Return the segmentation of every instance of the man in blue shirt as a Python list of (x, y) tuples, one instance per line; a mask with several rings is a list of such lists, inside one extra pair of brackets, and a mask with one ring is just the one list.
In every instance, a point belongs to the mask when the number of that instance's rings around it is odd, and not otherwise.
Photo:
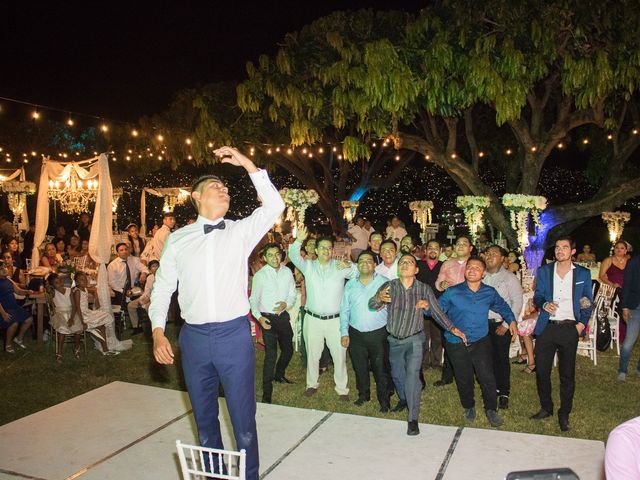
[(341, 303), (340, 316), (341, 343), (344, 348), (348, 348), (355, 373), (358, 396), (355, 405), (360, 406), (370, 400), (370, 384), (369, 365), (371, 365), (376, 384), (376, 393), (381, 412), (388, 412), (390, 407), (388, 387), (390, 382), (390, 378), (386, 359), (388, 355), (386, 326), (387, 322), (387, 314), (386, 309), (378, 311), (370, 309), (368, 305), (369, 300), (388, 279), (375, 273), (375, 262), (372, 252), (365, 250), (358, 255), (357, 262), (359, 276), (348, 281), (344, 289)]
[(507, 322), (512, 336), (517, 334), (515, 317), (509, 306), (494, 288), (482, 283), (482, 278), (487, 267), (480, 257), (470, 257), (465, 268), (465, 282), (449, 287), (439, 299), (440, 305), (455, 326), (465, 334), (467, 341), (466, 345), (449, 332), (445, 332), (445, 347), (452, 365), (460, 400), (464, 410), (465, 419), (472, 421), (476, 418), (474, 391), (474, 371), (481, 388), (485, 412), (491, 426), (498, 427), (503, 424), (502, 420), (497, 414), (496, 380), (494, 374), (491, 341), (488, 335), (488, 315), (490, 310), (500, 314), (503, 320)]

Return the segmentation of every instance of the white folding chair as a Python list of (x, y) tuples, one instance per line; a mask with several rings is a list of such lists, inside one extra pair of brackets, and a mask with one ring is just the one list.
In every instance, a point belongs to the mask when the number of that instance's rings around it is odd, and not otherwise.
[(615, 342), (618, 357), (620, 354), (620, 342), (619, 338), (620, 316), (617, 307), (620, 300), (616, 295), (611, 303), (611, 308), (609, 312), (608, 319), (610, 326), (612, 339), (611, 344), (611, 349), (613, 349)]
[[(227, 480), (246, 480), (246, 451), (243, 449), (239, 452), (183, 444), (179, 439), (176, 443), (182, 473), (184, 480), (214, 479)], [(208, 471), (207, 465), (212, 466), (215, 472), (222, 472), (226, 470), (227, 473), (212, 473)]]

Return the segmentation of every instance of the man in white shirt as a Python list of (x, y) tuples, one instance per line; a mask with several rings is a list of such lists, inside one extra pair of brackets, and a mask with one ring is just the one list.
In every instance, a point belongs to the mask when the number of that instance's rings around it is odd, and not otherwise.
[[(281, 264), (284, 253), (280, 245), (276, 243), (270, 243), (264, 247), (262, 256), (266, 263), (253, 277), (250, 300), (251, 311), (262, 327), (265, 347), (265, 355), (263, 367), (263, 403), (271, 403), (273, 388), (272, 384), (274, 380), (279, 383), (289, 384), (294, 383), (285, 377), (285, 371), (293, 355), (293, 333), (287, 308), (293, 306), (296, 300), (296, 289), (293, 274), (289, 268)], [(278, 344), (281, 352), (276, 364)]]
[(349, 226), (347, 234), (352, 241), (351, 250), (351, 257), (352, 261), (356, 261), (360, 252), (367, 248), (370, 234), (371, 233), (364, 228), (365, 221), (362, 216), (357, 216), (354, 221), (354, 224)]
[(155, 278), (155, 274), (159, 266), (159, 262), (156, 259), (149, 262), (147, 267), (149, 271), (144, 286), (144, 290), (142, 295), (128, 303), (127, 308), (133, 329), (132, 334), (135, 335), (143, 332), (139, 324), (138, 308), (141, 307), (148, 310), (152, 290)]
[(346, 279), (354, 278), (357, 274), (357, 267), (349, 261), (338, 262), (332, 259), (333, 241), (331, 237), (318, 238), (316, 246), (317, 260), (305, 260), (300, 253), (302, 243), (307, 236), (307, 229), (301, 225), (295, 242), (288, 249), (289, 258), (305, 277), (306, 294), (305, 315), (303, 331), (307, 353), (307, 388), (303, 394), (310, 397), (315, 394), (319, 386), (319, 361), (326, 341), (334, 362), (334, 375), (335, 389), (341, 401), (349, 401), (347, 385), (346, 348), (341, 345), (340, 321), (340, 305)]
[(173, 212), (165, 212), (163, 215), (163, 220), (162, 225), (155, 233), (153, 237), (146, 245), (143, 252), (140, 256), (143, 261), (148, 262), (152, 260), (159, 260), (161, 256), (165, 243), (172, 230), (176, 224), (175, 216)]
[(401, 223), (400, 219), (395, 215), (391, 220), (391, 224), (387, 227), (386, 232), (386, 238), (394, 241), (396, 245), (396, 249), (400, 249), (400, 242), (408, 233)]
[(138, 280), (140, 283), (144, 283), (147, 275), (149, 272), (147, 267), (142, 263), (138, 257), (130, 255), (129, 244), (123, 242), (116, 245), (116, 249), (117, 257), (109, 263), (107, 270), (109, 286), (115, 294), (112, 298), (112, 305), (119, 305), (124, 307), (129, 300), (132, 294), (132, 289)]
[(255, 416), (256, 412), (255, 389), (255, 354), (248, 317), (248, 258), (254, 248), (279, 217), (284, 209), (284, 202), (265, 171), (257, 168), (251, 160), (234, 148), (222, 147), (214, 152), (223, 162), (243, 167), (248, 173), (263, 204), (248, 217), (239, 221), (224, 220), (230, 201), (227, 187), (217, 177), (210, 175), (200, 177), (193, 186), (191, 196), (199, 215), (197, 221), (174, 232), (167, 240), (155, 281), (149, 313), (152, 322), (155, 360), (163, 364), (174, 364), (174, 352), (164, 333), (167, 312), (172, 294), (180, 282), (179, 302), (186, 322), (179, 333), (184, 375), (202, 446), (223, 449), (223, 445), (218, 416), (218, 385), (222, 382), (238, 450), (246, 449), (247, 480), (257, 480), (259, 476), (259, 458)]
[(380, 255), (383, 263), (378, 264), (375, 269), (375, 273), (391, 280), (398, 278), (398, 261), (396, 244), (393, 240), (387, 239), (380, 244)]

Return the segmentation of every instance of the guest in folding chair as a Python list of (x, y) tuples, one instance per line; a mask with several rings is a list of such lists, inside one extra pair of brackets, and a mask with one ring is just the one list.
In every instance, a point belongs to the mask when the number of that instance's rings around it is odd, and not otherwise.
[(80, 358), (83, 324), (75, 311), (71, 296), (71, 288), (67, 288), (60, 277), (56, 273), (48, 275), (47, 280), (48, 288), (47, 294), (50, 299), (49, 307), (50, 323), (57, 334), (56, 355), (56, 362), (61, 363), (63, 359), (63, 345), (66, 336), (73, 335), (74, 339), (74, 348), (73, 350), (75, 358)]
[(181, 328), (179, 340), (184, 375), (202, 447), (222, 449), (223, 445), (218, 416), (218, 386), (222, 384), (238, 450), (246, 449), (247, 480), (257, 480), (259, 476), (259, 458), (256, 426), (255, 367), (255, 353), (248, 316), (248, 258), (253, 249), (274, 224), (284, 209), (284, 202), (264, 170), (259, 170), (248, 157), (231, 147), (222, 147), (214, 152), (223, 162), (242, 167), (248, 172), (263, 204), (248, 217), (239, 221), (224, 220), (230, 201), (228, 189), (218, 177), (206, 175), (196, 180), (191, 191), (192, 200), (199, 214), (197, 221), (178, 230), (169, 236), (165, 245), (152, 293), (149, 314), (152, 322), (155, 360), (162, 364), (174, 364), (174, 355), (172, 347), (164, 332), (171, 296), (180, 283), (179, 301), (186, 324)]
[(15, 292), (27, 296), (35, 292), (14, 287), (14, 284), (7, 278), (8, 274), (8, 270), (4, 262), (0, 262), (0, 331), (6, 330), (5, 337), (5, 352), (13, 354), (15, 352), (12, 342), (18, 347), (22, 349), (27, 349), (23, 342), (25, 333), (32, 324), (33, 319), (30, 313), (18, 304), (15, 297)]

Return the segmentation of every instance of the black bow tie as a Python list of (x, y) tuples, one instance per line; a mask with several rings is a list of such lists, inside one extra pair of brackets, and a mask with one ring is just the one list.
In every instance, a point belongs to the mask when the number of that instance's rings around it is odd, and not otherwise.
[(207, 234), (211, 232), (213, 230), (219, 229), (221, 230), (225, 229), (225, 222), (221, 220), (218, 224), (214, 225), (208, 224), (204, 224), (204, 233)]

